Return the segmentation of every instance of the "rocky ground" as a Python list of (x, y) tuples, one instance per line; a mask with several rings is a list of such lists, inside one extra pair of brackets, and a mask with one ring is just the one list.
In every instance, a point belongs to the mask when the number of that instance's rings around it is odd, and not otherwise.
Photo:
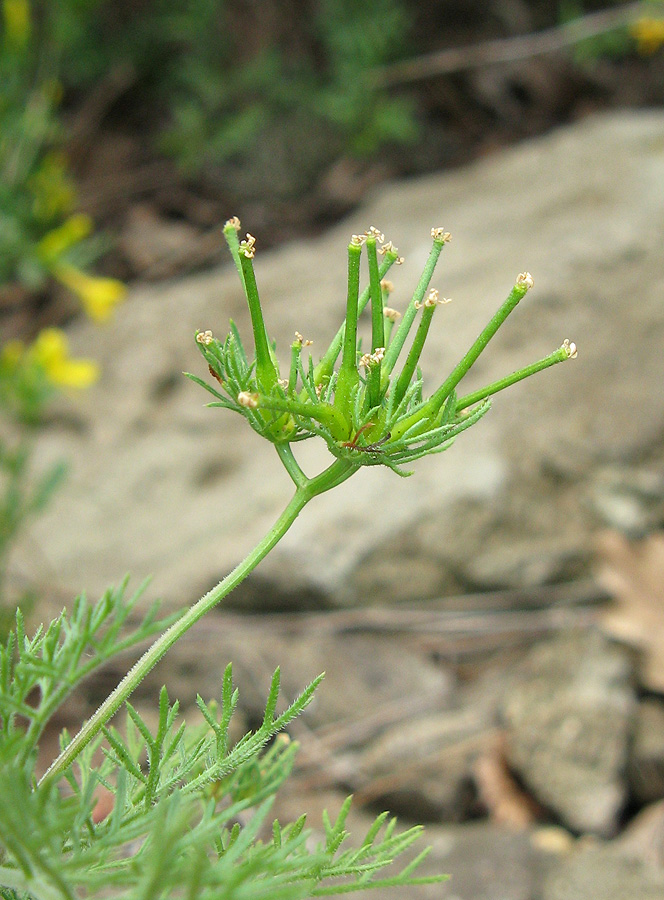
[[(281, 802), (283, 815), (335, 804), (351, 789), (362, 808), (390, 807), (406, 820), (428, 820), (433, 851), (428, 868), (453, 874), (446, 888), (423, 889), (412, 896), (466, 900), (653, 900), (664, 894), (664, 703), (662, 585), (664, 377), (661, 235), (664, 222), (664, 116), (660, 111), (595, 116), (451, 173), (382, 185), (351, 217), (321, 236), (261, 254), (259, 231), (256, 268), (271, 332), (283, 357), (296, 329), (322, 348), (340, 321), (345, 286), (344, 251), (350, 233), (378, 225), (407, 258), (395, 280), (394, 307), (405, 306), (428, 251), (430, 226), (443, 225), (454, 234), (433, 284), (455, 301), (440, 311), (423, 371), (431, 381), (454, 364), (525, 268), (532, 272), (536, 287), (482, 358), (469, 389), (542, 356), (570, 337), (579, 345), (579, 358), (497, 398), (491, 413), (444, 456), (422, 461), (410, 480), (373, 467), (308, 508), (280, 546), (223, 610), (199, 624), (159, 667), (137, 697), (146, 704), (163, 681), (188, 709), (196, 694), (217, 695), (224, 663), (233, 659), (246, 722), (258, 715), (272, 669), (280, 663), (287, 697), (324, 669), (328, 674), (318, 698), (293, 732), (302, 742), (300, 769)], [(204, 375), (192, 336), (197, 328), (224, 333), (230, 316), (246, 331), (247, 318), (232, 265), (198, 275), (134, 288), (115, 325), (102, 333), (79, 321), (70, 330), (75, 351), (100, 359), (105, 377), (82, 404), (63, 406), (46, 426), (38, 463), (66, 456), (71, 462), (70, 479), (14, 560), (14, 577), (48, 583), (54, 607), (84, 588), (94, 596), (129, 570), (136, 582), (154, 572), (150, 593), (171, 609), (191, 601), (218, 580), (268, 528), (290, 494), (274, 452), (228, 412), (204, 409), (201, 391), (179, 375), (185, 369)], [(315, 469), (327, 452), (304, 446), (304, 468)], [(620, 601), (608, 616), (605, 609), (606, 589)]]

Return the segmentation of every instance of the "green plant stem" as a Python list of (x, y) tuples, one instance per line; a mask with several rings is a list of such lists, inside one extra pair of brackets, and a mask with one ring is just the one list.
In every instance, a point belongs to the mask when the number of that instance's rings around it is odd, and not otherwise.
[(453, 370), (441, 386), (418, 411), (400, 421), (392, 431), (393, 440), (398, 440), (417, 423), (421, 422), (421, 429), (426, 430), (428, 421), (437, 416), (446, 400), (486, 347), (491, 339), (527, 292), (528, 288), (525, 284), (516, 284), (502, 305), (483, 330), (462, 359)]
[(361, 246), (350, 242), (348, 249), (348, 272), (347, 305), (341, 366), (337, 377), (334, 404), (340, 415), (349, 407), (350, 399), (359, 382), (359, 376), (357, 368), (357, 329)]
[(413, 343), (409, 352), (403, 369), (394, 387), (394, 405), (398, 406), (407, 391), (418, 364), (428, 333), (436, 306), (425, 305), (422, 316)]
[(437, 263), (445, 243), (434, 240), (428, 259), (409, 305), (394, 333), (382, 364), (383, 378), (389, 378), (405, 342), (416, 315), (418, 306), (422, 301), (431, 281)]
[[(318, 385), (323, 378), (331, 375), (345, 339), (346, 325), (346, 319), (338, 330), (328, 349), (314, 369), (314, 381)], [(379, 273), (381, 280), (399, 257), (395, 251), (390, 250), (385, 254), (385, 258), (379, 268)], [(370, 290), (368, 285), (359, 297), (358, 304), (358, 316), (364, 309), (370, 298)]]
[(238, 232), (234, 224), (230, 221), (224, 226), (223, 233), (242, 283), (244, 283), (244, 278), (240, 261), (239, 242)]
[(563, 347), (544, 358), (523, 368), (516, 371), (510, 375), (498, 380), (483, 388), (462, 397), (458, 400), (455, 407), (457, 412), (467, 408), (484, 399), (534, 374), (569, 358), (569, 354)]
[(304, 488), (308, 479), (294, 457), (292, 450), (291, 445), (286, 442), (281, 444), (275, 444), (276, 451), (279, 456), (281, 461), (297, 488)]
[(250, 312), (254, 339), (256, 358), (256, 375), (257, 383), (264, 392), (269, 393), (276, 384), (279, 376), (271, 356), (268, 338), (251, 257), (240, 251), (239, 256), (246, 296)]
[(298, 338), (291, 346), (291, 359), (287, 392), (289, 396), (294, 396), (297, 385), (298, 369), (302, 347), (301, 341)]
[(370, 290), (372, 325), (372, 353), (380, 347), (385, 348), (383, 304), (383, 294), (377, 256), (376, 242), (375, 238), (368, 238), (366, 243), (370, 280)]
[(517, 284), (513, 288), (508, 297), (480, 334), (466, 354), (453, 370), (446, 380), (430, 399), (429, 404), (431, 408), (439, 408), (472, 366), (503, 323), (525, 295), (528, 289), (525, 285)]
[[(94, 738), (150, 671), (161, 659), (175, 642), (180, 638), (200, 619), (223, 599), (249, 575), (286, 533), (301, 511), (310, 500), (343, 482), (357, 470), (358, 465), (339, 458), (315, 478), (297, 477), (301, 482), (291, 500), (267, 534), (233, 571), (194, 604), (150, 646), (81, 729), (68, 746), (60, 753), (39, 782), (40, 786), (52, 781), (71, 765), (83, 748)], [(293, 478), (295, 470), (291, 465), (286, 467)]]
[[(383, 309), (383, 294), (381, 286), (375, 238), (369, 238), (366, 242), (370, 281), (371, 312), (372, 320), (372, 343), (371, 348), (373, 353), (379, 348), (385, 348), (384, 320)], [(381, 377), (381, 363), (379, 358), (371, 368), (367, 378), (370, 408), (377, 406), (380, 401)]]
[(349, 427), (342, 415), (335, 407), (330, 404), (321, 402), (317, 404), (302, 402), (292, 398), (275, 397), (258, 394), (258, 410), (272, 410), (280, 412), (290, 413), (310, 418), (320, 422), (330, 428), (336, 439), (341, 440), (348, 436), (347, 434)]

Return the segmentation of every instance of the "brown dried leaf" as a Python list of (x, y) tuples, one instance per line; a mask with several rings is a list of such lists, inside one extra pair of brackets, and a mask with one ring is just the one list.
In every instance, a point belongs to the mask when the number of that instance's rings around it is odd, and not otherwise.
[(541, 811), (534, 799), (524, 792), (514, 779), (507, 765), (502, 746), (498, 742), (487, 749), (476, 761), (473, 772), (480, 800), (496, 823), (518, 830), (524, 830), (538, 820)]
[(641, 654), (641, 681), (646, 688), (664, 693), (664, 532), (658, 532), (641, 541), (632, 542), (617, 532), (607, 531), (598, 537), (597, 550), (599, 563), (598, 580), (616, 599), (600, 623), (611, 635), (638, 648)]

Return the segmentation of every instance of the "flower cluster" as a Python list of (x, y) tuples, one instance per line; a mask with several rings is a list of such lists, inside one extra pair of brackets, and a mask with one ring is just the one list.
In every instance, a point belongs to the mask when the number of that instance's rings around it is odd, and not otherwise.
[[(432, 394), (425, 395), (419, 362), (436, 309), (450, 301), (429, 285), (442, 250), (452, 237), (442, 228), (431, 229), (432, 246), (422, 275), (402, 317), (385, 303), (394, 286), (384, 278), (390, 268), (404, 259), (374, 226), (362, 235), (352, 235), (348, 248), (348, 284), (345, 321), (318, 363), (301, 358), (307, 344), (297, 332), (292, 344), (288, 378), (283, 378), (266, 328), (253, 267), (256, 244), (254, 236), (239, 240), (240, 221), (235, 218), (226, 223), (224, 233), (242, 280), (252, 320), (255, 356), (250, 362), (234, 323), (223, 343), (206, 330), (195, 336), (216, 386), (190, 375), (215, 397), (210, 406), (228, 407), (244, 415), (255, 430), (277, 445), (319, 436), (324, 439), (332, 455), (355, 466), (384, 464), (401, 475), (411, 474), (402, 468), (425, 455), (445, 451), (459, 434), (480, 419), (490, 407), (490, 396), (534, 373), (576, 355), (576, 346), (567, 340), (550, 355), (472, 393), (460, 395), (457, 387), (503, 322), (534, 284), (529, 272), (518, 275), (508, 297), (460, 361)], [(358, 318), (367, 305), (371, 311), (371, 349), (361, 351), (357, 331)], [(361, 256), (367, 257), (368, 285), (360, 291)]]

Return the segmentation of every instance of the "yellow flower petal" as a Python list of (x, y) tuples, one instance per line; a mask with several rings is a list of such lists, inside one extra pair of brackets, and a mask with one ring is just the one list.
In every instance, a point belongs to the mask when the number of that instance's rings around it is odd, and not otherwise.
[(94, 223), (89, 216), (83, 213), (79, 213), (69, 217), (66, 221), (56, 228), (46, 233), (37, 244), (37, 253), (40, 260), (48, 266), (55, 266), (62, 255), (71, 247), (78, 243), (90, 234)]
[(81, 389), (88, 388), (98, 380), (100, 373), (99, 365), (92, 359), (68, 359), (60, 361), (52, 366), (48, 372), (49, 380), (55, 385), (68, 388)]
[(49, 381), (56, 386), (72, 388), (87, 388), (99, 378), (99, 368), (96, 362), (90, 359), (74, 359), (69, 356), (69, 345), (66, 335), (61, 330), (52, 328), (42, 330), (30, 348), (29, 355), (32, 362), (41, 367)]
[(78, 296), (87, 315), (95, 321), (100, 322), (107, 321), (111, 316), (115, 306), (125, 298), (127, 291), (126, 286), (120, 281), (113, 279), (90, 276), (69, 264), (61, 263), (54, 269), (54, 273), (58, 279), (74, 293)]
[(49, 367), (51, 363), (67, 356), (69, 352), (68, 341), (66, 336), (62, 330), (55, 328), (46, 328), (41, 331), (31, 346), (29, 353), (31, 359), (37, 362), (45, 368)]

